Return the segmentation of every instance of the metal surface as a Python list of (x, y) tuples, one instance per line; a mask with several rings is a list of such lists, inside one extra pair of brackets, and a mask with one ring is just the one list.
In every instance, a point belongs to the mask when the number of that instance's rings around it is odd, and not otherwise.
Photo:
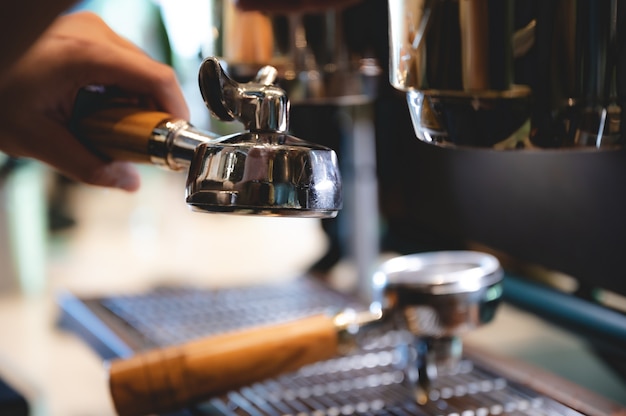
[(215, 143), (203, 143), (197, 147), (190, 168), (186, 188), (186, 200), (194, 209), (218, 212), (230, 212), (250, 214), (320, 217), (333, 217), (342, 206), (341, 183), (336, 154), (325, 147), (307, 143), (290, 135), (274, 133), (268, 134), (249, 132), (225, 137)]
[[(417, 404), (412, 390), (406, 386), (403, 352), (414, 336), (406, 331), (382, 326), (362, 340), (362, 346), (348, 355), (310, 365), (296, 372), (254, 384), (212, 399), (197, 407), (183, 411), (179, 415), (303, 415), (319, 416), (324, 415), (468, 415), (481, 416), (505, 414), (524, 415), (583, 415), (566, 401), (559, 401), (521, 381), (491, 367), (492, 357), (465, 355), (457, 366), (441, 374), (432, 384), (428, 404)], [(93, 329), (94, 317), (107, 323), (108, 328), (129, 343), (135, 351), (161, 346), (174, 345), (203, 336), (241, 329), (254, 325), (284, 321), (325, 311), (351, 307), (357, 310), (366, 310), (366, 305), (331, 289), (311, 277), (302, 277), (289, 282), (212, 290), (193, 287), (166, 287), (139, 294), (113, 296), (71, 301), (81, 303), (81, 308), (72, 308), (69, 302), (63, 304), (65, 316), (70, 315), (77, 322), (89, 323), (81, 330)], [(556, 391), (564, 392), (556, 381), (550, 381)], [(94, 336), (85, 338), (93, 343)], [(80, 332), (75, 322), (73, 329)], [(109, 342), (101, 337), (99, 342)]]
[(218, 138), (219, 136), (209, 132), (198, 130), (185, 120), (176, 119), (174, 120), (167, 120), (153, 130), (148, 149), (152, 163), (173, 170), (181, 170), (188, 169), (195, 151), (199, 144)]
[(623, 144), (622, 123), (623, 84), (626, 74), (623, 70), (621, 22), (625, 16), (623, 4), (615, 0), (601, 0), (532, 2), (516, 1), (389, 0), (390, 54), (390, 81), (395, 88), (406, 92), (415, 131), (420, 140), (435, 144), (503, 149), (554, 148), (597, 148), (608, 149)]

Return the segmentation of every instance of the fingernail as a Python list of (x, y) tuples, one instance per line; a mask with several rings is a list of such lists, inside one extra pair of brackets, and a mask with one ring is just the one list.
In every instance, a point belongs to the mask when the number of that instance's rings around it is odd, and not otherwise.
[(135, 166), (127, 162), (113, 162), (107, 165), (106, 174), (110, 180), (110, 186), (128, 191), (136, 191), (140, 186), (140, 176)]

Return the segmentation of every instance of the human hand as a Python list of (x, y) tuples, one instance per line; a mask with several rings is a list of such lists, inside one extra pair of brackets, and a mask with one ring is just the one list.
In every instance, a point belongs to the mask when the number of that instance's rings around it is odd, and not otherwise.
[(139, 186), (139, 175), (133, 166), (127, 162), (105, 161), (88, 150), (69, 130), (75, 100), (79, 90), (89, 85), (100, 85), (114, 87), (152, 107), (183, 119), (189, 119), (189, 111), (172, 68), (153, 60), (137, 47), (111, 30), (100, 17), (90, 12), (78, 12), (57, 18), (53, 24), (0, 81), (0, 101), (3, 105), (3, 110), (0, 114), (0, 150), (12, 156), (35, 158), (51, 166), (72, 179), (94, 185), (119, 188), (130, 191), (136, 190)]

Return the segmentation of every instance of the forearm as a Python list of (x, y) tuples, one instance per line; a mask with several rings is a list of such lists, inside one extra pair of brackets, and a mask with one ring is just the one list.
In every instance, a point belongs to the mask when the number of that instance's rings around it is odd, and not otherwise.
[(3, 10), (0, 14), (0, 44), (2, 52), (0, 56), (0, 76), (25, 52), (46, 29), (58, 15), (62, 13), (76, 2), (75, 0), (22, 0), (6, 2), (2, 5)]

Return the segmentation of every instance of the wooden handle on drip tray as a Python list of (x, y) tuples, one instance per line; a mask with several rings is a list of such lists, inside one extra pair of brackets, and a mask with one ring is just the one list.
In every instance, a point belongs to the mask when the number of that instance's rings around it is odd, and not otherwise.
[(245, 385), (297, 369), (307, 364), (331, 358), (337, 354), (338, 344), (337, 330), (332, 317), (319, 315), (287, 323), (261, 327), (200, 339), (183, 345), (157, 349), (136, 355), (128, 359), (120, 359), (110, 362), (109, 383), (111, 396), (116, 409), (120, 416), (136, 416), (154, 413), (164, 413), (183, 408)]
[(139, 163), (150, 163), (149, 143), (155, 128), (173, 117), (169, 114), (163, 112), (144, 110), (127, 107), (102, 109), (87, 116), (76, 123), (75, 131), (84, 144), (99, 154), (109, 159)]

